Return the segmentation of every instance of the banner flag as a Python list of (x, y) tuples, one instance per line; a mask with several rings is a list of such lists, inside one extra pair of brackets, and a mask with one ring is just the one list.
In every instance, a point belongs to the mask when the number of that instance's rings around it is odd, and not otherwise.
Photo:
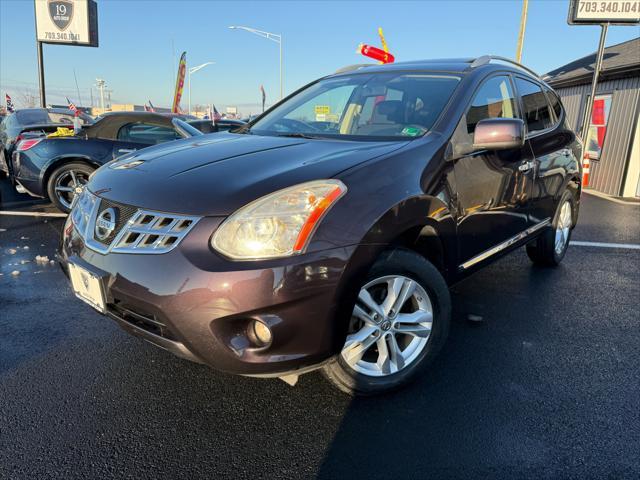
[(182, 53), (179, 63), (177, 76), (175, 90), (174, 98), (172, 108), (172, 113), (180, 113), (180, 100), (181, 100), (186, 72), (186, 51)]

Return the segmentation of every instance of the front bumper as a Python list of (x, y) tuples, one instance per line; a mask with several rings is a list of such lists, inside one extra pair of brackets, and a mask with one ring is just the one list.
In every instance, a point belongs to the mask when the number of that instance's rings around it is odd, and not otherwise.
[[(59, 256), (60, 264), (66, 272), (70, 261), (90, 270), (101, 278), (107, 305), (107, 315), (127, 331), (184, 358), (209, 365), (217, 369), (236, 374), (265, 376), (289, 373), (319, 364), (339, 351), (343, 344), (346, 330), (345, 310), (345, 273), (356, 246), (332, 249), (282, 260), (255, 262), (230, 262), (208, 249), (208, 238), (223, 219), (210, 217), (202, 219), (174, 250), (164, 254), (101, 254), (88, 248), (69, 220), (66, 225)], [(271, 328), (273, 339), (268, 347), (256, 347), (246, 334), (249, 321), (259, 319)]]

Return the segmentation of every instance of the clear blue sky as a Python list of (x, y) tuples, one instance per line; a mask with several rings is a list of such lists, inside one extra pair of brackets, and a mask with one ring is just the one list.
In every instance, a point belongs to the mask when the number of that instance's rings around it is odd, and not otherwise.
[[(191, 66), (208, 61), (217, 62), (193, 75), (192, 103), (214, 103), (219, 107), (238, 105), (243, 112), (256, 111), (260, 97), (259, 86), (264, 83), (268, 104), (278, 96), (278, 55), (277, 44), (243, 31), (228, 30), (229, 25), (243, 25), (283, 34), (285, 83), (285, 93), (345, 65), (362, 62), (363, 58), (354, 52), (360, 42), (378, 45), (377, 26), (383, 27), (390, 49), (398, 61), (422, 58), (479, 56), (488, 53), (514, 57), (522, 2), (518, 0), (393, 1), (250, 2), (98, 0), (100, 48), (92, 48), (44, 45), (44, 53), (48, 101), (59, 102), (66, 96), (79, 104), (73, 74), (76, 69), (83, 104), (88, 103), (89, 89), (97, 76), (106, 79), (114, 103), (143, 103), (150, 99), (157, 106), (168, 106), (173, 94), (175, 62), (183, 50), (187, 50), (187, 60)], [(600, 29), (595, 26), (568, 26), (566, 22), (569, 0), (531, 0), (522, 62), (542, 73), (595, 51)], [(0, 0), (0, 93), (9, 92), (19, 106), (25, 92), (37, 93), (37, 69), (32, 0)], [(611, 45), (639, 36), (637, 27), (611, 27), (607, 43)], [(187, 95), (186, 88), (182, 103), (186, 109)]]

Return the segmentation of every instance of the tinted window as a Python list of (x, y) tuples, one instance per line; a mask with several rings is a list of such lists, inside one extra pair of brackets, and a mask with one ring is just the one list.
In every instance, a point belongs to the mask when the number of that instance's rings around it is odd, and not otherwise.
[(551, 104), (551, 107), (555, 114), (556, 119), (559, 120), (562, 115), (562, 106), (560, 100), (555, 92), (545, 87), (545, 91), (549, 100)]
[(492, 118), (516, 118), (515, 97), (508, 77), (504, 76), (497, 76), (489, 79), (480, 87), (473, 100), (466, 117), (467, 126), (467, 130), (469, 134), (473, 133), (477, 124), (480, 120)]
[(334, 77), (317, 82), (258, 119), (251, 129), (253, 134), (272, 135), (304, 134), (317, 136), (388, 137), (418, 137), (430, 130), (447, 103), (459, 81), (459, 77), (442, 75), (395, 73), (375, 73)]
[(121, 127), (118, 133), (117, 140), (143, 144), (152, 145), (181, 138), (176, 131), (171, 128), (139, 123), (133, 123)]
[(532, 82), (520, 78), (516, 78), (516, 86), (522, 99), (524, 112), (524, 118), (528, 128), (529, 133), (543, 130), (552, 126), (550, 107), (546, 98), (540, 86)]
[[(26, 109), (17, 111), (15, 115), (19, 124), (25, 126), (43, 124), (66, 124), (73, 125), (74, 113), (70, 111), (67, 112), (51, 111), (44, 109)], [(91, 118), (81, 113), (79, 117), (81, 124), (88, 124), (92, 122)]]

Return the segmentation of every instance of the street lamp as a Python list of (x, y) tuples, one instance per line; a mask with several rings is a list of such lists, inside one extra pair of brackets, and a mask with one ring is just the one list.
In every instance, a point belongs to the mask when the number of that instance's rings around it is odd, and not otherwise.
[(189, 102), (188, 109), (190, 115), (191, 113), (191, 74), (196, 72), (201, 69), (207, 66), (216, 63), (214, 62), (207, 62), (202, 64), (188, 69), (188, 85), (189, 91), (188, 104)]
[(244, 30), (262, 37), (275, 42), (279, 44), (279, 65), (280, 87), (280, 99), (284, 98), (283, 97), (283, 80), (282, 57), (282, 36), (278, 34), (267, 32), (244, 26), (229, 26), (230, 29), (239, 29)]

